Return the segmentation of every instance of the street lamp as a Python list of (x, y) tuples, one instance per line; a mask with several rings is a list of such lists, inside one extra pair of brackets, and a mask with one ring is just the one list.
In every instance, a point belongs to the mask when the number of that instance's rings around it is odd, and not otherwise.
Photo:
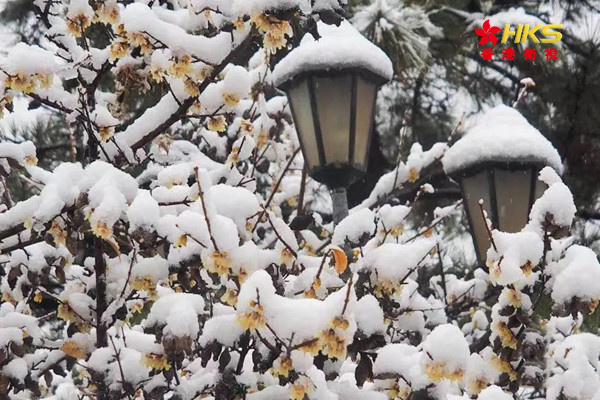
[(480, 207), (485, 210), (493, 228), (508, 232), (518, 232), (527, 224), (530, 210), (536, 199), (540, 197), (546, 188), (545, 184), (538, 180), (538, 172), (544, 167), (549, 166), (562, 174), (562, 164), (559, 154), (549, 141), (536, 129), (515, 109), (507, 106), (498, 106), (485, 113), (471, 130), (448, 150), (442, 161), (446, 173), (460, 185), (464, 204), (469, 223), (479, 265), (485, 265), (487, 251), (491, 244)]
[(332, 197), (334, 222), (340, 222), (348, 213), (346, 188), (366, 172), (374, 118), (377, 89), (392, 78), (393, 72), (392, 63), (382, 50), (370, 42), (345, 21), (338, 26), (318, 23), (319, 40), (315, 40), (311, 35), (306, 35), (300, 44), (278, 63), (273, 72), (274, 84), (285, 92), (289, 100), (305, 163), (309, 175), (315, 180), (324, 184), (330, 189)]

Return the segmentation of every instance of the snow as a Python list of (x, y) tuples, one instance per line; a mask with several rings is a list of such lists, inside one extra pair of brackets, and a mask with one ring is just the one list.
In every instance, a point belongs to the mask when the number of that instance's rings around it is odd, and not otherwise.
[(488, 251), (488, 261), (494, 263), (490, 268), (490, 278), (493, 283), (505, 286), (506, 285), (515, 283), (526, 277), (521, 267), (529, 262), (533, 266), (537, 265), (543, 254), (543, 241), (539, 236), (532, 232), (525, 231), (514, 233), (510, 233), (493, 230), (492, 236), (497, 248), (497, 252), (492, 246)]
[(480, 163), (489, 161), (500, 162), (525, 161), (551, 167), (560, 173), (564, 170), (559, 154), (549, 141), (521, 115), (518, 111), (513, 108), (502, 105), (494, 108), (481, 115), (478, 122), (464, 137), (459, 140), (447, 151), (442, 160), (446, 173), (453, 174)]
[(420, 359), (423, 355), (416, 347), (405, 344), (389, 344), (378, 350), (376, 359), (373, 365), (373, 375), (382, 375), (388, 373), (393, 373), (398, 374), (406, 378), (417, 390), (425, 386), (427, 382), (422, 372), (420, 365)]
[(462, 377), (462, 375), (467, 368), (470, 354), (468, 343), (459, 328), (450, 324), (444, 324), (434, 328), (424, 341), (422, 347), (421, 362), (431, 379), (435, 381), (440, 377), (447, 378)]
[(210, 63), (218, 64), (225, 58), (232, 48), (231, 36), (224, 32), (210, 38), (199, 35), (188, 34), (185, 30), (173, 24), (161, 20), (147, 5), (140, 3), (134, 3), (126, 6), (121, 12), (121, 21), (127, 31), (146, 33), (152, 37), (168, 46), (173, 52), (195, 56)]
[(384, 319), (384, 314), (378, 303), (377, 299), (371, 295), (364, 295), (357, 303), (354, 310), (354, 316), (356, 320), (358, 328), (361, 332), (367, 336), (377, 333), (381, 333), (385, 330)]
[(361, 264), (367, 268), (375, 271), (379, 279), (395, 282), (399, 282), (408, 277), (415, 276), (419, 265), (436, 245), (434, 240), (424, 239), (404, 244), (388, 243), (384, 244), (377, 248), (372, 250), (361, 260)]
[(194, 339), (198, 336), (199, 330), (199, 326), (197, 317), (204, 312), (204, 299), (199, 295), (184, 293), (172, 293), (159, 298), (152, 306), (150, 313), (146, 321), (147, 326), (155, 326), (153, 325), (166, 326), (163, 330), (164, 334), (179, 337), (187, 336)]
[(551, 267), (554, 278), (551, 295), (553, 300), (558, 303), (564, 303), (574, 298), (576, 298), (586, 301), (591, 301), (600, 300), (600, 271), (600, 264), (595, 253), (589, 248), (577, 245), (574, 245), (567, 250), (563, 259)]
[(550, 222), (556, 226), (569, 228), (573, 221), (576, 211), (573, 196), (569, 189), (551, 168), (547, 167), (540, 171), (539, 180), (549, 186), (538, 200), (534, 204), (530, 212), (530, 221), (525, 229), (536, 232), (541, 235), (546, 224), (547, 217), (550, 216)]
[(376, 228), (375, 221), (375, 214), (369, 209), (365, 208), (351, 214), (339, 223), (335, 228), (332, 238), (332, 244), (340, 246), (343, 246), (346, 241), (355, 244), (359, 243), (363, 237), (370, 237)]
[(41, 73), (49, 74), (58, 72), (61, 68), (56, 62), (53, 53), (38, 46), (34, 45), (28, 45), (21, 42), (10, 48), (7, 57), (2, 59), (0, 63), (0, 69), (10, 74), (20, 73), (30, 75)]
[(384, 52), (365, 38), (348, 22), (344, 20), (338, 28), (334, 25), (327, 25), (321, 22), (316, 25), (321, 36), (320, 40), (315, 40), (310, 34), (306, 34), (302, 40), (301, 45), (294, 49), (277, 64), (273, 72), (273, 82), (278, 86), (300, 74), (308, 71), (331, 70), (350, 68), (363, 68), (386, 80), (390, 80), (393, 75), (393, 68), (390, 60)]
[(2, 374), (10, 378), (12, 378), (22, 383), (23, 383), (25, 378), (28, 374), (29, 370), (27, 363), (24, 359), (18, 358), (11, 361), (2, 368)]
[(499, 387), (495, 385), (491, 385), (483, 390), (478, 396), (478, 400), (514, 400), (514, 397), (510, 394), (504, 391)]

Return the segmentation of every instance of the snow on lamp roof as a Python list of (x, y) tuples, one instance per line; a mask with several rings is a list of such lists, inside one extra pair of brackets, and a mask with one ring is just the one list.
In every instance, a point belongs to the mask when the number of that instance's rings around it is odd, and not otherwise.
[(562, 173), (563, 167), (559, 154), (552, 144), (517, 111), (511, 107), (500, 105), (486, 112), (479, 121), (464, 137), (459, 140), (447, 151), (442, 160), (445, 172), (449, 174), (461, 171), (480, 163), (489, 162), (526, 162), (539, 164), (552, 167), (557, 173)]
[(320, 40), (315, 40), (312, 35), (306, 34), (298, 47), (294, 49), (277, 64), (273, 72), (273, 79), (276, 87), (304, 72), (322, 70), (331, 70), (351, 68), (363, 68), (387, 80), (391, 79), (393, 75), (393, 68), (391, 60), (381, 49), (372, 43), (361, 34), (347, 21), (343, 21), (340, 26), (328, 25), (322, 22), (318, 22), (318, 31), (321, 36)]

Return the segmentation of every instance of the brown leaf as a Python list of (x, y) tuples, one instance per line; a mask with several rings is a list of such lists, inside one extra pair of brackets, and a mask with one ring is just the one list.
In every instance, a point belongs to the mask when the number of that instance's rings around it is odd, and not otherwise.
[(365, 381), (371, 381), (373, 377), (372, 366), (372, 362), (369, 356), (361, 352), (361, 358), (355, 370), (355, 377), (357, 385), (361, 388)]
[(343, 250), (338, 247), (332, 247), (332, 250), (334, 258), (334, 266), (339, 275), (340, 274), (341, 274), (345, 271), (348, 266), (348, 260), (346, 255)]
[(78, 344), (73, 341), (67, 341), (61, 346), (60, 350), (71, 357), (78, 359), (85, 359), (88, 355), (80, 348)]

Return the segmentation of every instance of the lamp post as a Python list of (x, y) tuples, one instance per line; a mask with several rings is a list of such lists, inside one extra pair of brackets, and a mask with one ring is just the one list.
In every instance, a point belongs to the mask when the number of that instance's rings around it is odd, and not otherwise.
[(383, 51), (366, 39), (345, 20), (339, 27), (318, 23), (318, 30), (321, 38), (315, 41), (311, 35), (306, 35), (301, 44), (278, 63), (273, 72), (274, 82), (288, 97), (299, 140), (308, 174), (315, 180), (324, 184), (330, 189), (333, 206), (333, 217), (336, 224), (348, 214), (346, 188), (366, 172), (373, 125), (377, 89), (392, 78), (392, 63)]
[(538, 172), (547, 165), (562, 173), (562, 164), (559, 154), (549, 141), (518, 112), (513, 107), (499, 106), (482, 115), (478, 123), (449, 149), (442, 160), (446, 173), (460, 185), (464, 205), (468, 219), (478, 261), (480, 265), (485, 265), (487, 251), (491, 244), (483, 216), (482, 209), (487, 213), (487, 217), (491, 220), (492, 228), (507, 232), (517, 232), (523, 229), (527, 223), (532, 205), (543, 193), (546, 188), (545, 184), (538, 180)]

